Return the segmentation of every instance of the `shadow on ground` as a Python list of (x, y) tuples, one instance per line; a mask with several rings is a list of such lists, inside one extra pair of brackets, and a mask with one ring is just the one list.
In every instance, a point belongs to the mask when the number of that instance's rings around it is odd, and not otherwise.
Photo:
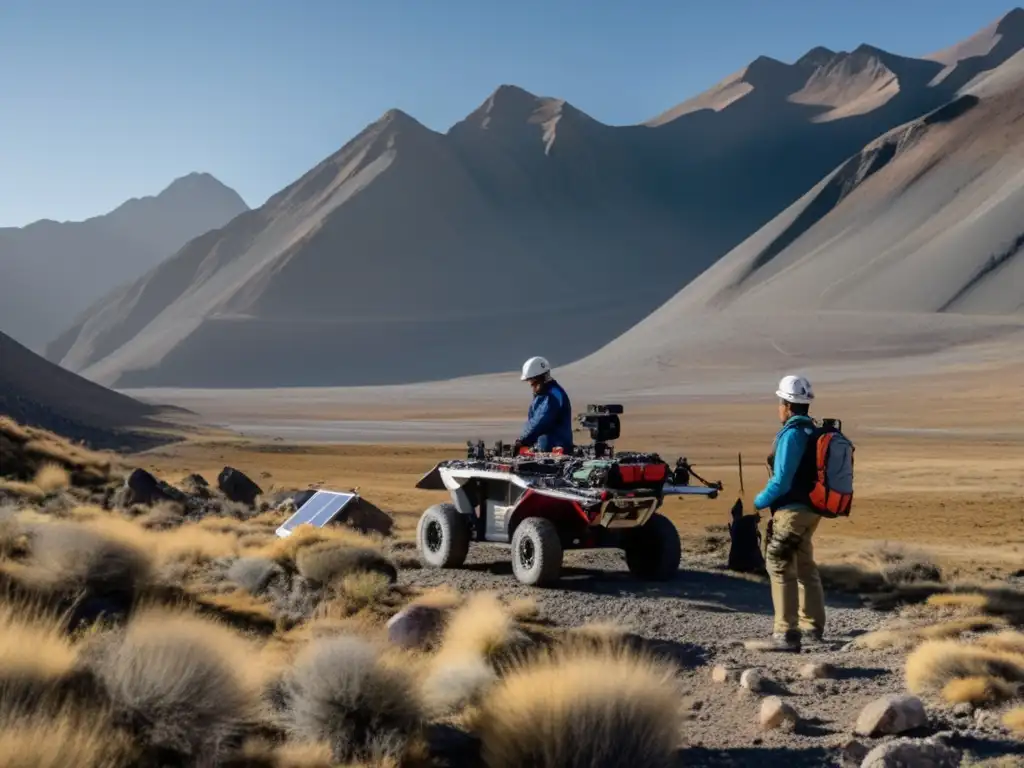
[[(609, 596), (682, 599), (688, 601), (690, 610), (712, 613), (749, 613), (771, 616), (773, 612), (768, 584), (723, 571), (703, 570), (682, 570), (671, 580), (664, 582), (642, 582), (627, 572), (569, 565), (562, 568), (561, 580), (546, 591), (556, 592), (597, 594)], [(514, 578), (511, 563), (506, 560), (469, 563), (463, 566), (464, 570), (496, 576)], [(830, 593), (825, 596), (829, 607), (855, 607), (861, 604), (855, 596), (839, 593)]]
[(720, 768), (751, 765), (761, 768), (815, 768), (827, 766), (831, 768), (837, 764), (835, 752), (824, 748), (797, 749), (785, 747), (742, 747), (722, 749), (712, 749), (701, 747), (692, 747), (678, 751), (676, 765), (680, 768)]

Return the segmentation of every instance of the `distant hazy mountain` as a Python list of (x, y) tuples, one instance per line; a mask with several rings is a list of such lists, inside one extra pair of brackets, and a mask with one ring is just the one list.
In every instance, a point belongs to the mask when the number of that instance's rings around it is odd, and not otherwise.
[(0, 332), (0, 415), (10, 416), (22, 424), (44, 428), (75, 440), (82, 440), (97, 448), (119, 449), (125, 446), (136, 447), (159, 441), (140, 435), (136, 429), (156, 426), (153, 420), (159, 409), (107, 389), (52, 364)]
[[(49, 358), (100, 382), (120, 386), (251, 386), (395, 383), (509, 369), (530, 354), (544, 353), (558, 363), (587, 355), (630, 328), (881, 135), (946, 105), (968, 83), (1000, 66), (1024, 47), (1024, 11), (1016, 10), (960, 46), (927, 59), (906, 58), (865, 45), (847, 53), (815, 47), (792, 65), (762, 57), (713, 88), (640, 126), (604, 126), (566, 103), (504, 85), (444, 135), (432, 132), (404, 113), (391, 111), (262, 207), (191, 243), (137, 281), (107, 297), (47, 351)], [(840, 196), (875, 160), (856, 160), (838, 185)]]
[(133, 281), (195, 237), (223, 225), (248, 208), (239, 195), (208, 174), (195, 173), (178, 179), (156, 196), (131, 199), (109, 213), (79, 222), (38, 221), (21, 228), (0, 228), (0, 329), (37, 350), (66, 330), (83, 310), (119, 285)]
[(1024, 126), (1024, 50), (998, 67), (978, 74), (949, 103), (870, 142), (776, 218), (720, 260), (637, 326), (573, 368), (578, 375), (616, 368), (634, 372), (687, 367), (695, 362), (737, 365), (755, 358), (784, 360), (788, 366), (906, 356), (979, 341), (1012, 343), (1024, 351)]

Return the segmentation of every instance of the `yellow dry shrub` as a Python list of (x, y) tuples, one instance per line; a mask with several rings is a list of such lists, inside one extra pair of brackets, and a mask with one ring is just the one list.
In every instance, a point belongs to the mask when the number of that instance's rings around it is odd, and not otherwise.
[(905, 676), (908, 689), (916, 694), (942, 690), (950, 681), (962, 678), (994, 678), (1011, 683), (1024, 682), (1024, 656), (948, 640), (930, 640), (923, 643), (909, 655), (906, 663)]
[(519, 638), (514, 619), (506, 608), (493, 593), (478, 593), (469, 597), (464, 604), (452, 613), (444, 633), (438, 658), (443, 661), (460, 657), (474, 657), (490, 659), (515, 644)]
[(1024, 707), (1017, 707), (1008, 711), (1003, 715), (1002, 720), (1005, 727), (1018, 736), (1024, 737)]
[(101, 710), (81, 711), (64, 708), (53, 713), (38, 710), (5, 718), (0, 726), (0, 765), (4, 768), (111, 768), (127, 767), (135, 763), (134, 747), (123, 732), (113, 727), (107, 713)]
[(77, 651), (67, 634), (66, 628), (60, 618), (36, 606), (0, 602), (0, 692), (8, 681), (32, 681), (43, 687), (50, 685), (64, 676), (74, 667), (77, 657)]
[(34, 485), (40, 489), (43, 493), (48, 495), (67, 488), (71, 486), (71, 480), (70, 475), (64, 467), (52, 462), (47, 462), (40, 466), (36, 472), (33, 481)]
[(942, 690), (942, 697), (951, 704), (966, 703), (977, 705), (995, 704), (1011, 699), (1015, 695), (1017, 688), (1001, 679), (981, 676), (954, 679), (947, 683)]
[(544, 768), (568, 765), (618, 765), (651, 768), (673, 765), (679, 739), (680, 695), (674, 680), (674, 668), (619, 650), (602, 650), (548, 654), (512, 671), (486, 694), (476, 717), (475, 730), (481, 740), (483, 762), (491, 768), (510, 768), (527, 765)]

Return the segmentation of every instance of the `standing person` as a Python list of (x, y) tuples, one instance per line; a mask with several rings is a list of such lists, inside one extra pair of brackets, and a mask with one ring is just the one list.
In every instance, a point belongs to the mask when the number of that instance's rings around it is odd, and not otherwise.
[(781, 380), (776, 394), (779, 399), (778, 414), (782, 427), (776, 435), (772, 452), (768, 460), (772, 475), (766, 486), (754, 499), (754, 508), (772, 511), (766, 548), (766, 566), (770, 580), (775, 617), (772, 638), (762, 646), (764, 650), (799, 650), (802, 641), (821, 642), (826, 620), (823, 588), (813, 556), (812, 538), (823, 516), (811, 504), (810, 494), (816, 483), (815, 452), (806, 450), (815, 434), (816, 426), (808, 412), (814, 395), (810, 382), (802, 376), (788, 375)]
[(540, 452), (549, 452), (557, 447), (569, 454), (573, 448), (572, 421), (571, 404), (567, 393), (553, 378), (548, 361), (542, 357), (531, 357), (523, 366), (521, 379), (530, 383), (534, 396), (529, 408), (527, 420), (517, 443), (521, 445), (533, 447)]

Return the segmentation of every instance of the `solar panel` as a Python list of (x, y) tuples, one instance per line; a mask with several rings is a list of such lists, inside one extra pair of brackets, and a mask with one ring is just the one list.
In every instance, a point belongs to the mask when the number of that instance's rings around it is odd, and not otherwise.
[(295, 527), (304, 524), (322, 527), (331, 522), (358, 494), (350, 492), (343, 493), (319, 490), (314, 493), (275, 532), (280, 537), (286, 537), (290, 535)]

